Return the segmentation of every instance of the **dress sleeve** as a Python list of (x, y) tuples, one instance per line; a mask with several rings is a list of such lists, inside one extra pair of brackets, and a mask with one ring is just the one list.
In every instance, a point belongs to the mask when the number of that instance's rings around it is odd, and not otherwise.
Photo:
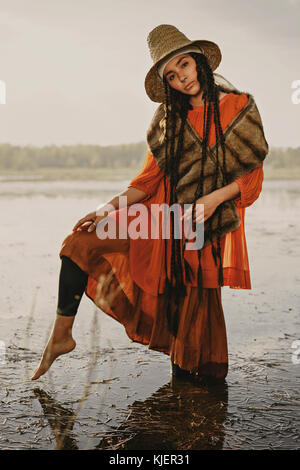
[(128, 187), (133, 187), (139, 189), (152, 196), (156, 191), (159, 184), (164, 175), (163, 171), (158, 165), (152, 153), (148, 151), (146, 155), (143, 167), (139, 174), (132, 179)]
[[(262, 189), (262, 185), (264, 177), (263, 168), (263, 162), (261, 166), (255, 169), (241, 177), (236, 179), (235, 182), (239, 185), (240, 191), (239, 197), (235, 198), (234, 202), (236, 206), (241, 208), (245, 208), (253, 204), (259, 196)], [(235, 114), (238, 114), (241, 110), (248, 102), (248, 97), (246, 93), (241, 94), (236, 96), (235, 103)]]
[(248, 207), (254, 203), (254, 202), (259, 196), (262, 189), (262, 185), (264, 177), (263, 166), (262, 162), (261, 166), (255, 169), (241, 177), (236, 179), (235, 182), (239, 185), (240, 191), (240, 195), (233, 200), (236, 206), (242, 208)]

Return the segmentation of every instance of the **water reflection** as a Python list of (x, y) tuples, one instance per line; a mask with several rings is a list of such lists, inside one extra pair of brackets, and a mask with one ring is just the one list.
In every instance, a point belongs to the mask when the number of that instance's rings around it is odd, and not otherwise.
[[(224, 422), (227, 416), (228, 398), (228, 390), (226, 381), (218, 384), (204, 385), (196, 385), (181, 379), (172, 379), (144, 401), (136, 401), (128, 407), (128, 414), (126, 419), (118, 426), (106, 432), (99, 433), (100, 441), (95, 449), (111, 450), (189, 450), (222, 449), (225, 435)], [(45, 392), (40, 389), (35, 389), (35, 395), (39, 400), (45, 416), (48, 420), (56, 441), (56, 448), (63, 449), (78, 449), (73, 431), (73, 412), (62, 406)]]
[(46, 392), (39, 388), (35, 388), (33, 392), (35, 396), (39, 401), (45, 417), (48, 421), (51, 429), (56, 440), (56, 449), (61, 449), (78, 450), (75, 438), (72, 432), (74, 424), (74, 415), (72, 411), (62, 406)]
[(217, 385), (197, 386), (185, 381), (177, 379), (172, 379), (171, 383), (165, 385), (145, 401), (136, 401), (129, 407), (130, 414), (127, 420), (120, 426), (115, 434), (103, 437), (97, 449), (132, 450), (187, 450), (222, 449), (225, 435), (224, 422), (227, 415), (228, 399), (228, 391), (226, 382)]

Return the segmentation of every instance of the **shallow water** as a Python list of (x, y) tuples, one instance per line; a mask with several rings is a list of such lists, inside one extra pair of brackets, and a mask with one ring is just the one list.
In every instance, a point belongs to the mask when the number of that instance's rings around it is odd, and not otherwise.
[[(246, 211), (246, 233), (252, 285), (252, 290), (222, 289), (229, 353), (229, 372), (223, 385), (196, 384), (171, 380), (169, 358), (142, 345), (130, 342), (121, 325), (103, 313), (85, 296), (81, 302), (74, 329), (77, 346), (71, 353), (58, 359), (47, 374), (34, 383), (28, 380), (38, 362), (55, 315), (60, 262), (58, 253), (62, 240), (72, 229), (77, 220), (126, 188), (126, 182), (68, 181), (59, 182), (1, 181), (0, 202), (2, 217), (0, 246), (1, 274), (0, 339), (4, 343), (7, 354), (0, 356), (0, 449), (53, 449), (57, 448), (100, 449), (299, 449), (299, 396), (300, 356), (292, 346), (294, 341), (300, 340), (299, 289), (300, 181), (264, 181), (262, 196)], [(80, 402), (85, 391), (89, 395)]]

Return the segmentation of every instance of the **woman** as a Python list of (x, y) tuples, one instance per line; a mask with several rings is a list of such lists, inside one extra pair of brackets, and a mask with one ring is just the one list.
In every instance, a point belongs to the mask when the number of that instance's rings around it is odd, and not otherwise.
[[(244, 225), (245, 209), (257, 199), (261, 191), (263, 178), (263, 162), (268, 150), (259, 113), (252, 95), (239, 91), (221, 76), (213, 73), (221, 61), (220, 49), (215, 43), (203, 40), (191, 41), (173, 25), (160, 25), (148, 34), (148, 44), (154, 64), (145, 78), (146, 93), (153, 101), (161, 103), (154, 116), (147, 134), (148, 151), (143, 169), (131, 182), (126, 191), (114, 198), (101, 208), (101, 214), (95, 210), (79, 220), (69, 235), (64, 240), (59, 254), (62, 261), (59, 283), (58, 307), (54, 327), (40, 363), (32, 378), (36, 379), (46, 372), (57, 357), (74, 349), (75, 342), (72, 336), (72, 327), (83, 292), (105, 312), (123, 324), (129, 338), (170, 356), (173, 375), (195, 378), (206, 376), (224, 380), (228, 371), (228, 357), (226, 331), (221, 299), (221, 285), (242, 289), (251, 289)], [(164, 237), (161, 228), (158, 237), (138, 238), (120, 235), (135, 218), (130, 206), (139, 202), (147, 209), (148, 222), (153, 219), (153, 206), (164, 204), (191, 204), (181, 219), (171, 214), (171, 238)], [(178, 239), (175, 235), (177, 227), (191, 218), (193, 230), (204, 225), (204, 245), (190, 250), (186, 233)], [(117, 226), (117, 237), (99, 239), (99, 226), (113, 221)], [(101, 289), (102, 275), (109, 276), (106, 289)], [(121, 208), (119, 196), (127, 196), (127, 205)]]

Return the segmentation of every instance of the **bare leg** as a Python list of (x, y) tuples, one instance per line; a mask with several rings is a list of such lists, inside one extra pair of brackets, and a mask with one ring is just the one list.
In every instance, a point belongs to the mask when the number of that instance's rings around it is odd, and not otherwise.
[(48, 370), (56, 358), (71, 351), (75, 348), (76, 344), (72, 336), (72, 328), (77, 310), (86, 287), (88, 275), (82, 271), (76, 263), (66, 256), (62, 256), (61, 271), (60, 269), (58, 295), (57, 312), (55, 321), (52, 332), (44, 351), (39, 365), (30, 380), (36, 380)]
[(56, 358), (71, 351), (76, 347), (76, 343), (72, 336), (72, 328), (75, 316), (63, 316), (57, 314), (52, 333), (49, 339), (44, 351), (39, 365), (34, 374), (31, 378), (31, 380), (36, 380), (48, 370)]

